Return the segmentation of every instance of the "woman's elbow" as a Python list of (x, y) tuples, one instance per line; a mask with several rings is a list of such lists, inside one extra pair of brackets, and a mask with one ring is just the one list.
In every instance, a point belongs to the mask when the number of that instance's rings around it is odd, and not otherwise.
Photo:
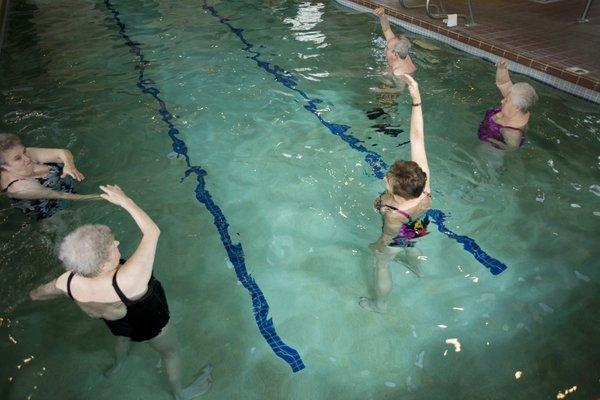
[(159, 237), (161, 233), (160, 229), (157, 224), (152, 224), (152, 225), (148, 230), (146, 233), (153, 236), (157, 238)]
[(70, 150), (66, 149), (60, 149), (59, 152), (60, 157), (65, 161), (73, 158), (73, 156)]

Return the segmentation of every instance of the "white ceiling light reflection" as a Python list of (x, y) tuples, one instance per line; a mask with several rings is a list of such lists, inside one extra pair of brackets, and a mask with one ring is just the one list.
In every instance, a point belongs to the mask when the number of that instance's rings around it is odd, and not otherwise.
[(558, 393), (556, 397), (556, 399), (562, 399), (566, 398), (569, 394), (574, 392), (577, 390), (577, 386), (573, 386), (573, 387), (566, 389), (565, 389), (564, 393), (560, 391)]
[[(322, 20), (324, 4), (320, 3), (312, 4), (309, 2), (303, 2), (298, 5), (298, 12), (295, 18), (288, 18), (284, 19), (284, 23), (291, 24), (291, 29), (294, 33), (294, 37), (297, 41), (314, 43), (317, 49), (323, 48), (329, 46), (326, 42), (326, 36), (319, 30), (315, 28)], [(299, 73), (304, 78), (313, 81), (320, 81), (321, 79), (330, 76), (327, 71), (318, 71), (311, 72), (314, 68), (303, 68), (294, 70)], [(311, 54), (298, 53), (298, 57), (303, 60), (319, 57), (320, 53), (316, 52)], [(307, 47), (306, 50), (314, 50), (314, 47)]]
[(322, 20), (323, 11), (321, 11), (324, 7), (323, 3), (312, 4), (309, 2), (300, 3), (296, 18), (288, 18), (284, 19), (284, 23), (292, 24), (292, 31), (297, 31), (294, 35), (297, 41), (306, 42), (312, 42), (316, 44), (324, 44), (326, 38), (324, 34), (318, 30), (313, 30)]

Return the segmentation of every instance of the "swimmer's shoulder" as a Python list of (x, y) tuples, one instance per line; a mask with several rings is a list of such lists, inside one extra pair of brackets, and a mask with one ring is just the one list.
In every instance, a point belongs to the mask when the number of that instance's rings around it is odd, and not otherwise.
[(69, 270), (58, 277), (55, 281), (55, 287), (66, 294), (68, 293), (67, 285), (68, 277), (70, 273)]
[(0, 172), (0, 191), (4, 191), (11, 181), (15, 181), (14, 180), (10, 173), (6, 172)]

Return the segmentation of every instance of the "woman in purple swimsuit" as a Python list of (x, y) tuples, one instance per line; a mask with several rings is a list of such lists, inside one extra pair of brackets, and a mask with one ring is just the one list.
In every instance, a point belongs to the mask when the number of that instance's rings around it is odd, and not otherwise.
[(524, 82), (513, 84), (510, 79), (508, 69), (508, 62), (504, 59), (500, 59), (496, 65), (496, 84), (503, 96), (503, 99), (500, 107), (489, 109), (486, 113), (484, 119), (481, 123), (478, 130), (478, 136), (480, 140), (490, 143), (493, 147), (503, 150), (515, 150), (519, 148), (523, 145), (525, 138), (525, 129), (530, 117), (529, 109), (534, 105), (538, 98), (537, 94), (532, 86)]
[(412, 100), (412, 109), (410, 133), (411, 149), (411, 161), (398, 161), (393, 164), (384, 179), (386, 190), (376, 200), (374, 206), (381, 215), (383, 220), (382, 232), (378, 240), (369, 246), (374, 252), (374, 260), (373, 267), (375, 286), (375, 294), (373, 298), (362, 297), (359, 302), (360, 306), (367, 310), (381, 313), (387, 312), (387, 300), (392, 287), (391, 272), (389, 266), (390, 261), (397, 256), (405, 257), (403, 261), (407, 267), (418, 275), (418, 264), (420, 260), (421, 252), (414, 246), (415, 240), (427, 234), (428, 218), (423, 216), (431, 204), (430, 174), (425, 149), (421, 100), (417, 82), (410, 75), (404, 74), (400, 78), (406, 81)]

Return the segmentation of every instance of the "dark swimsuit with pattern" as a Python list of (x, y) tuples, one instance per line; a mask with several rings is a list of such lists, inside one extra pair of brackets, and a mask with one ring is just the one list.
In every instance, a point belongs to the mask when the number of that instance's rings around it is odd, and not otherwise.
[(409, 220), (402, 224), (397, 235), (393, 238), (391, 243), (387, 246), (394, 247), (414, 247), (414, 239), (422, 237), (428, 234), (427, 228), (429, 224), (429, 218), (426, 214), (424, 218), (417, 218), (413, 220), (411, 216), (406, 212), (390, 205), (384, 204), (381, 199), (382, 193), (378, 199), (375, 205), (376, 210), (381, 212), (381, 208), (384, 207), (395, 211)]
[[(22, 212), (39, 220), (50, 217), (58, 211), (66, 207), (67, 201), (65, 200), (44, 199), (28, 200), (10, 198), (11, 205), (16, 208), (20, 209)], [(62, 192), (73, 193), (73, 182), (71, 177), (61, 178), (63, 171), (63, 164), (53, 163), (47, 163), (49, 170), (44, 176), (37, 178), (18, 179), (10, 182), (2, 192), (6, 193), (11, 185), (21, 180), (37, 180), (43, 186), (53, 190)]]

